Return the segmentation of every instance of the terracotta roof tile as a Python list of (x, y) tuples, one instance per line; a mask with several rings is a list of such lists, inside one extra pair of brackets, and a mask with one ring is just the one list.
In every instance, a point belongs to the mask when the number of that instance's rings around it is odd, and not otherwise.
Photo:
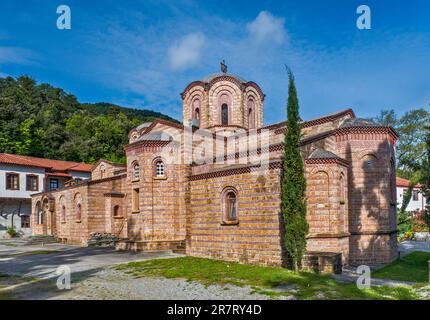
[[(405, 188), (409, 187), (410, 182), (411, 181), (400, 177), (396, 177), (396, 186), (399, 187), (405, 187)], [(421, 186), (422, 185), (419, 184), (415, 185), (415, 188), (420, 188)]]
[(0, 163), (24, 166), (37, 167), (49, 169), (53, 171), (67, 171), (69, 170), (74, 171), (87, 172), (91, 172), (92, 165), (84, 163), (73, 162), (40, 158), (28, 156), (15, 155), (13, 154), (0, 153)]

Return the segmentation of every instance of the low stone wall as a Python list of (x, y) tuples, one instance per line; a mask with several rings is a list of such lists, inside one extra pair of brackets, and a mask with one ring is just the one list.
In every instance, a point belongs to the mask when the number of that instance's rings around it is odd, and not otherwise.
[(342, 253), (320, 252), (308, 252), (305, 256), (303, 260), (303, 269), (307, 271), (311, 271), (320, 274), (342, 274)]
[(185, 253), (185, 240), (156, 240), (140, 241), (120, 240), (116, 245), (116, 250), (121, 251), (129, 250), (132, 251), (154, 251), (171, 250), (176, 253)]

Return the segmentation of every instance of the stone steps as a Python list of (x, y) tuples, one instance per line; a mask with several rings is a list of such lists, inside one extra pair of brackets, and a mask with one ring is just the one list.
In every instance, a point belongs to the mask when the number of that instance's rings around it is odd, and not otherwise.
[(27, 241), (26, 239), (25, 245), (41, 245), (53, 243), (57, 243), (57, 241), (55, 237), (53, 236), (30, 236)]

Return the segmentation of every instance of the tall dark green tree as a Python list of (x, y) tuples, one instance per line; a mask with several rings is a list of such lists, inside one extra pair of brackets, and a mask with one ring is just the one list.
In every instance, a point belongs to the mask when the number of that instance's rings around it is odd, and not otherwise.
[(304, 165), (302, 160), (300, 147), (301, 129), (299, 113), (299, 107), (294, 77), (291, 70), (288, 70), (289, 82), (289, 92), (287, 108), (287, 129), (285, 134), (284, 147), (283, 174), (282, 181), (281, 208), (284, 220), (285, 228), (285, 233), (284, 240), (289, 266), (296, 271), (300, 268), (301, 264), (306, 248), (306, 238), (308, 231), (308, 224), (306, 218), (306, 182), (304, 174)]
[(425, 127), (426, 135), (426, 149), (425, 156), (421, 164), (422, 180), (421, 178), (422, 188), (422, 193), (426, 200), (426, 204), (424, 214), (424, 219), (430, 233), (430, 127), (429, 125)]

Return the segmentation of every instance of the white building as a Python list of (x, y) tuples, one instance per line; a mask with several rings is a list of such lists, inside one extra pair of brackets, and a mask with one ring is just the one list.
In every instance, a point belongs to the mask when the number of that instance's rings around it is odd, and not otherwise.
[[(426, 200), (423, 196), (421, 192), (421, 185), (417, 184), (414, 188), (412, 192), (412, 196), (408, 205), (406, 211), (410, 212), (415, 211), (423, 211), (425, 208), (425, 204)], [(397, 201), (397, 207), (400, 208), (403, 202), (403, 198), (406, 193), (409, 186), (410, 182), (409, 180), (397, 177), (396, 179)]]
[(30, 235), (31, 194), (46, 191), (58, 189), (63, 187), (70, 181), (82, 180), (90, 178), (92, 165), (81, 163), (47, 159), (9, 154), (0, 153), (0, 238), (2, 238), (6, 232), (7, 228), (13, 226), (22, 235)]

